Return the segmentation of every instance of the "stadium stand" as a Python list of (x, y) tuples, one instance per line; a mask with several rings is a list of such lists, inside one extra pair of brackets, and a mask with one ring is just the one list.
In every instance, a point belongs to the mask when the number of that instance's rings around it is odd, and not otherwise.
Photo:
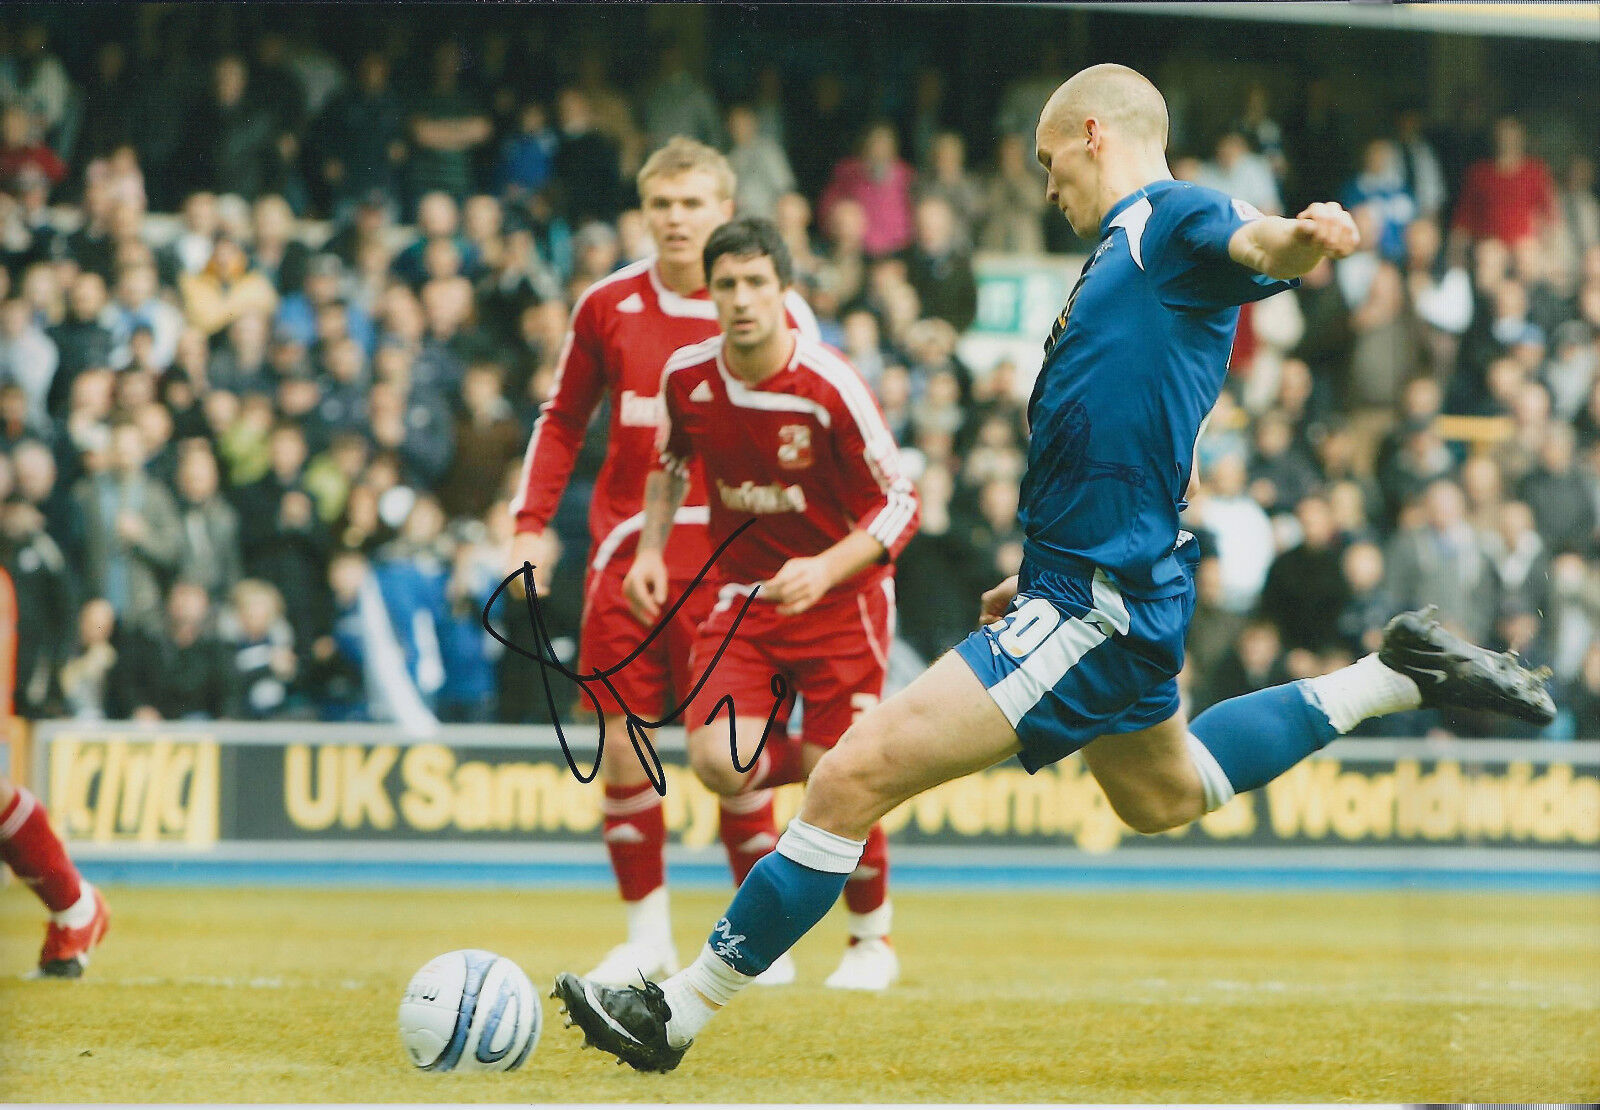
[[(570, 304), (588, 284), (643, 255), (631, 175), (646, 154), (677, 131), (721, 144), (740, 171), (740, 205), (776, 218), (796, 253), (802, 294), (878, 395), (922, 493), (923, 526), (900, 562), (901, 646), (928, 660), (969, 628), (980, 592), (1017, 569), (1027, 380), (1015, 364), (969, 365), (958, 352), (979, 303), (979, 250), (1041, 257), (1084, 250), (1046, 207), (1026, 121), (1057, 76), (984, 89), (990, 119), (954, 106), (953, 77), (929, 66), (867, 91), (825, 65), (803, 82), (747, 59), (709, 86), (692, 64), (705, 50), (657, 49), (660, 65), (623, 88), (621, 58), (577, 36), (514, 37), (497, 25), (435, 42), (242, 27), (230, 43), (202, 41), (197, 12), (140, 15), (142, 34), (99, 34), (66, 65), (42, 22), (7, 26), (0, 71), (0, 560), (15, 581), (19, 618), (17, 709), (25, 717), (373, 720), (396, 713), (396, 682), (442, 721), (539, 721), (543, 700), (480, 627), (482, 605), (503, 575), (509, 496), (532, 421), (549, 390)], [(1242, 316), (1228, 392), (1203, 433), (1187, 522), (1206, 552), (1184, 686), (1192, 710), (1258, 686), (1333, 670), (1368, 650), (1393, 612), (1432, 603), (1465, 634), (1551, 667), (1560, 715), (1546, 738), (1600, 737), (1600, 203), (1581, 121), (1545, 104), (1538, 126), (1467, 97), (1452, 118), (1428, 119), (1402, 99), (1365, 118), (1330, 106), (1325, 84), (1252, 86), (1241, 69), (1225, 107), (1175, 103), (1173, 170), (1277, 212), (1332, 194), (1358, 214), (1365, 248)], [(565, 551), (546, 613), (559, 650), (573, 658), (588, 490), (604, 447), (592, 434), (556, 524)], [(1427, 712), (1370, 723), (1384, 735), (1508, 735), (1509, 721)], [(159, 56), (144, 41), (165, 18)]]

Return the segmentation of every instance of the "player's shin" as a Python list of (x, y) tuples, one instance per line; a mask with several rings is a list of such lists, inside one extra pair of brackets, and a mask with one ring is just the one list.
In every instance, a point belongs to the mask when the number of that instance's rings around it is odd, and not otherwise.
[(93, 899), (50, 824), (44, 809), (29, 791), (17, 786), (10, 801), (0, 813), (0, 859), (32, 889), (58, 922), (75, 927), (86, 925), (93, 914)]
[(717, 1010), (788, 950), (828, 913), (860, 860), (865, 842), (839, 836), (796, 819), (789, 825), (775, 850), (755, 865), (693, 964), (661, 985), (673, 1017), (668, 1026), (669, 1042), (676, 1046), (689, 1042)]
[(1260, 787), (1368, 718), (1418, 708), (1422, 701), (1415, 682), (1385, 666), (1372, 654), (1349, 666), (1326, 675), (1254, 692), (1222, 702), (1201, 713), (1191, 725), (1190, 751), (1203, 784), (1208, 812), (1220, 807), (1237, 794)]

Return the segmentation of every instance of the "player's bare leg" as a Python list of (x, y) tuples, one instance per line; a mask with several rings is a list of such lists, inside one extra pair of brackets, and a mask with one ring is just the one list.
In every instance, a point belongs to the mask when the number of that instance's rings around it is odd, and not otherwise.
[(1508, 654), (1486, 651), (1449, 632), (1427, 611), (1400, 614), (1387, 625), (1380, 650), (1332, 673), (1243, 695), (1212, 706), (1190, 724), (1180, 714), (1140, 732), (1101, 737), (1084, 748), (1085, 759), (1116, 813), (1135, 830), (1150, 834), (1178, 827), (1224, 805), (1237, 794), (1260, 787), (1368, 718), (1429, 706), (1485, 708), (1534, 723), (1548, 723), (1556, 714), (1542, 675), (1528, 670)]
[(617, 984), (673, 974), (679, 966), (671, 931), (669, 896), (665, 881), (665, 850), (666, 830), (662, 802), (628, 740), (626, 717), (619, 715), (605, 718), (605, 743), (601, 761), (603, 837), (626, 911), (628, 939), (612, 949), (586, 977), (596, 982)]
[(73, 978), (81, 976), (89, 960), (89, 951), (104, 937), (110, 919), (102, 895), (80, 876), (50, 826), (44, 809), (29, 792), (0, 775), (0, 860), (30, 887), (51, 913), (37, 968), (31, 973), (34, 977)]
[(801, 816), (791, 823), (776, 849), (756, 866), (693, 964), (664, 983), (621, 992), (597, 987), (569, 974), (557, 978), (556, 993), (591, 1042), (640, 1070), (667, 1071), (676, 1066), (695, 1035), (717, 1011), (816, 924), (838, 898), (860, 858), (869, 829), (896, 805), (937, 785), (996, 764), (1020, 750), (1015, 731), (964, 661), (949, 653), (904, 690), (862, 715), (814, 770)]

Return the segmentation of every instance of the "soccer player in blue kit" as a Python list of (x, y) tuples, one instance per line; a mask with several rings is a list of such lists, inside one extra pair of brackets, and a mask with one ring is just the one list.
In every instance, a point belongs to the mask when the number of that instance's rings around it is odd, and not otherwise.
[(1541, 679), (1512, 660), (1461, 641), (1424, 613), (1400, 614), (1388, 625), (1379, 651), (1333, 673), (1251, 693), (1213, 706), (1189, 724), (1181, 710), (1176, 682), (1194, 602), (1197, 542), (1178, 527), (1199, 427), (1220, 393), (1240, 305), (1289, 288), (1321, 259), (1347, 257), (1359, 243), (1355, 222), (1337, 203), (1314, 203), (1294, 218), (1267, 217), (1221, 193), (1172, 179), (1165, 157), (1168, 122), (1164, 98), (1145, 77), (1121, 65), (1097, 65), (1077, 73), (1055, 91), (1041, 112), (1036, 138), (1049, 196), (1081, 237), (1099, 240), (1052, 331), (1029, 409), (1031, 440), (1018, 513), (1026, 535), (1021, 573), (985, 595), (982, 626), (904, 690), (861, 716), (814, 770), (800, 814), (748, 877), (692, 966), (661, 983), (614, 989), (562, 974), (554, 991), (592, 1044), (640, 1070), (670, 1071), (712, 1016), (820, 920), (840, 895), (874, 823), (911, 796), (1017, 755), (1030, 774), (1080, 749), (1117, 815), (1140, 833), (1156, 833), (1192, 821), (1274, 778), (1367, 718), (1426, 705), (1481, 706), (1540, 723), (1555, 716)]

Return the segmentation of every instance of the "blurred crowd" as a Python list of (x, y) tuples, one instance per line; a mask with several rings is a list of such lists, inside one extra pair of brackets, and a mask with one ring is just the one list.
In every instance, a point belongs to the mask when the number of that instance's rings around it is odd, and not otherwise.
[[(940, 71), (920, 70), (899, 113), (872, 117), (830, 72), (791, 89), (768, 67), (738, 100), (715, 96), (670, 42), (653, 51), (649, 76), (622, 88), (603, 49), (574, 50), (558, 83), (530, 91), (496, 41), (350, 53), (268, 30), (200, 72), (135, 67), (118, 41), (101, 42), (84, 72), (68, 71), (41, 26), (0, 26), (0, 556), (17, 589), (20, 633), (16, 703), (24, 715), (530, 721), (546, 713), (533, 672), (483, 631), (479, 614), (503, 572), (509, 498), (537, 407), (549, 394), (571, 303), (588, 284), (651, 250), (631, 180), (643, 157), (676, 133), (725, 149), (739, 177), (738, 208), (777, 220), (823, 330), (872, 385), (921, 489), (924, 524), (899, 565), (901, 645), (931, 659), (970, 629), (980, 592), (1017, 569), (1028, 381), (1017, 365), (967, 365), (959, 341), (978, 313), (975, 252), (1081, 252), (1045, 201), (1031, 136), (1038, 107), (1067, 69), (1025, 75), (1002, 90), (987, 134), (953, 129)], [(1403, 106), (1360, 145), (1316, 94), (1282, 112), (1256, 86), (1225, 131), (1173, 155), (1174, 172), (1280, 214), (1313, 199), (1340, 199), (1363, 226), (1361, 251), (1309, 274), (1300, 289), (1244, 309), (1226, 391), (1203, 432), (1186, 521), (1205, 549), (1184, 685), (1191, 711), (1245, 690), (1329, 670), (1369, 650), (1394, 611), (1430, 604), (1469, 637), (1550, 667), (1561, 716), (1546, 735), (1600, 737), (1600, 212), (1591, 157), (1581, 149), (1543, 149), (1515, 116), (1438, 124)], [(597, 420), (556, 524), (565, 550), (546, 615), (559, 652), (572, 655), (590, 483), (603, 455), (604, 418)], [(1506, 720), (1418, 714), (1369, 723), (1391, 734), (1530, 735)]]

